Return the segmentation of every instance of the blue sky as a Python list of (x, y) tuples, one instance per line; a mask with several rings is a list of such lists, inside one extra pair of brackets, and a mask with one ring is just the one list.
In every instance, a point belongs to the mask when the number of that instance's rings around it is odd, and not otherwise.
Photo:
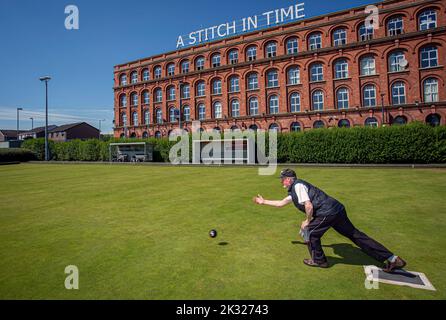
[[(345, 0), (341, 1), (325, 0), (300, 1), (290, 0), (236, 0), (216, 1), (202, 0), (184, 1), (116, 0), (0, 0), (0, 129), (16, 129), (16, 107), (25, 109), (20, 113), (20, 129), (31, 129), (30, 117), (34, 117), (34, 127), (44, 125), (44, 87), (38, 77), (49, 74), (52, 78), (49, 87), (49, 124), (61, 124), (85, 121), (97, 127), (102, 119), (102, 131), (112, 133), (113, 107), (113, 65), (169, 51), (175, 50), (177, 37), (190, 32), (250, 16), (257, 15), (275, 9), (290, 6), (299, 2), (305, 2), (305, 16), (309, 17), (375, 2), (371, 0)], [(79, 10), (79, 30), (66, 30), (64, 25), (66, 16), (65, 11), (66, 5), (76, 5)]]

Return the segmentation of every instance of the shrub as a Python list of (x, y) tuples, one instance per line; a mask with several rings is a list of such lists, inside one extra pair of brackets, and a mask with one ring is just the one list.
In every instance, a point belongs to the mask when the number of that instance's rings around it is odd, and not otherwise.
[(31, 151), (26, 149), (16, 148), (8, 148), (4, 149), (0, 149), (0, 162), (17, 162), (15, 161), (24, 162), (38, 159), (37, 158), (36, 155)]

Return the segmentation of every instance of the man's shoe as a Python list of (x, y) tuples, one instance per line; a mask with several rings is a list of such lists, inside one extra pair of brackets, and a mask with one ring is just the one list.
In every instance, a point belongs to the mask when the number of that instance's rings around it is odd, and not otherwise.
[(329, 266), (327, 262), (319, 263), (316, 262), (311, 259), (304, 259), (303, 262), (306, 265), (311, 267), (328, 268)]
[(407, 264), (404, 260), (399, 257), (398, 256), (394, 263), (388, 261), (384, 269), (382, 270), (385, 272), (390, 273), (395, 270), (399, 269), (403, 269)]

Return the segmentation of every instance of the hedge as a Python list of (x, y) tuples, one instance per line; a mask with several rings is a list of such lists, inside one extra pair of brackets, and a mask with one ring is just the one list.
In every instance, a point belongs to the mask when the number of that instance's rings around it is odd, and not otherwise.
[(35, 155), (32, 151), (24, 149), (18, 148), (6, 148), (4, 149), (0, 149), (0, 162), (17, 162), (15, 161), (24, 162), (33, 160), (37, 160)]
[[(403, 126), (392, 126), (380, 128), (365, 127), (318, 129), (302, 132), (278, 134), (278, 163), (335, 163), (358, 164), (383, 164), (410, 163), (417, 164), (446, 163), (446, 126), (433, 127), (420, 123), (413, 123)], [(57, 143), (50, 141), (50, 152), (52, 160), (61, 161), (109, 161), (109, 144), (116, 142), (124, 143), (145, 141), (154, 144), (154, 162), (168, 162), (170, 148), (176, 143), (165, 139), (147, 138), (149, 139), (112, 139), (108, 141), (94, 140), (83, 141), (79, 140)], [(33, 151), (39, 160), (44, 160), (44, 139), (25, 140), (22, 147)], [(192, 152), (191, 139), (190, 140), (190, 153)]]

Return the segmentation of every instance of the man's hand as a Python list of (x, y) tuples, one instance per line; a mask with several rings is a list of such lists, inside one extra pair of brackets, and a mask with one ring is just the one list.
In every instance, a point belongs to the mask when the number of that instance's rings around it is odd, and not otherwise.
[(260, 205), (263, 205), (265, 201), (261, 195), (257, 195), (259, 196), (253, 198), (253, 202)]
[(310, 221), (306, 220), (304, 220), (301, 225), (301, 229), (304, 230), (310, 223)]

